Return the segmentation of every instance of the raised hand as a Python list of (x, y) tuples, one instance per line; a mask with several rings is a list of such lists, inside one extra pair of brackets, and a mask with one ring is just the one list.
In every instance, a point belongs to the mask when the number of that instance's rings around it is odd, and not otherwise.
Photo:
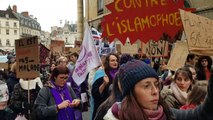
[(109, 81), (109, 80), (108, 76), (104, 76), (103, 80), (104, 78), (104, 84), (107, 85), (108, 85)]

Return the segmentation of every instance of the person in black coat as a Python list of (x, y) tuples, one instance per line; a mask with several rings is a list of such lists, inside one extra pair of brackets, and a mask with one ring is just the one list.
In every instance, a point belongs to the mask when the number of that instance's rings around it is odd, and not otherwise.
[[(115, 53), (110, 53), (106, 58), (104, 64), (104, 69), (105, 75), (101, 77), (96, 80), (93, 81), (91, 93), (92, 93), (92, 98), (94, 98), (94, 103), (91, 104), (94, 104), (94, 109), (92, 111), (92, 117), (91, 119), (93, 120), (96, 114), (96, 112), (99, 106), (109, 97), (112, 90), (112, 84), (113, 80), (115, 77), (115, 73), (117, 72), (119, 65), (119, 59), (118, 55), (114, 54)], [(95, 76), (96, 78), (96, 73)], [(92, 107), (93, 109), (93, 106)]]

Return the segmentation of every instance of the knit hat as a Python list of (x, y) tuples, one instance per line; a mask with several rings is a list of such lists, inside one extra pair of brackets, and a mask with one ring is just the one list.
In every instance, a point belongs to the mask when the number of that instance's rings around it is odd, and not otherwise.
[(155, 70), (151, 67), (142, 61), (140, 60), (131, 60), (121, 66), (120, 66), (118, 74), (119, 74), (118, 76), (121, 82), (122, 89), (122, 93), (124, 97), (125, 96), (134, 88), (135, 84), (139, 81), (150, 77), (154, 77), (154, 78), (158, 79), (158, 76)]
[(120, 58), (120, 65), (124, 64), (129, 61), (133, 59), (133, 57), (129, 54), (122, 54)]
[(147, 58), (142, 61), (145, 62), (147, 64), (151, 64), (151, 60)]

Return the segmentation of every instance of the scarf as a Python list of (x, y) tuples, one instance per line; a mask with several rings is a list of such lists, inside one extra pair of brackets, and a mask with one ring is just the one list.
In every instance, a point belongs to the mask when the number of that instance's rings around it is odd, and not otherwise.
[[(51, 88), (51, 92), (57, 105), (61, 103), (65, 100), (70, 100), (70, 102), (72, 102), (72, 98), (71, 98), (68, 88), (66, 84), (62, 87), (59, 87), (55, 85), (53, 81), (51, 81), (53, 85), (53, 88)], [(68, 108), (60, 109), (58, 112), (58, 120), (74, 120), (74, 113), (73, 108), (67, 107)]]
[(165, 113), (164, 115), (163, 107), (162, 106), (158, 106), (158, 109), (157, 110), (153, 110), (143, 109), (143, 110), (146, 114), (149, 120), (166, 120), (167, 119)]
[(37, 78), (30, 80), (28, 80), (20, 79), (19, 82), (21, 86), (21, 88), (23, 88), (25, 90), (31, 90), (36, 89), (36, 88), (37, 83), (40, 88), (44, 87), (43, 86), (41, 79), (38, 77)]
[(184, 110), (195, 109), (197, 105), (193, 104), (190, 104), (186, 105), (182, 106), (181, 105), (180, 110)]
[(172, 82), (171, 84), (171, 88), (177, 100), (183, 105), (185, 105), (187, 100), (188, 93), (186, 92), (181, 91), (177, 85), (176, 83)]
[(113, 81), (115, 77), (115, 73), (119, 70), (117, 69), (111, 69), (109, 72), (109, 73), (112, 78)]

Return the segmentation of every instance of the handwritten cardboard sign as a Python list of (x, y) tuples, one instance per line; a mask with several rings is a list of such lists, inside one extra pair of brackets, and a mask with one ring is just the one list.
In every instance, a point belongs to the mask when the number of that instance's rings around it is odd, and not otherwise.
[(121, 45), (120, 48), (121, 51), (119, 52), (124, 53), (131, 54), (131, 55), (139, 53), (138, 52), (138, 45), (136, 44), (131, 44), (133, 45), (127, 44), (125, 45)]
[(170, 36), (174, 37), (177, 32), (182, 28), (182, 23), (180, 18), (180, 14), (178, 10), (179, 8), (183, 8), (184, 4), (184, 0), (129, 0), (113, 0), (115, 1), (111, 3), (106, 6), (111, 12), (112, 13), (105, 16), (104, 15), (104, 19), (101, 24), (103, 29), (102, 37), (108, 37), (110, 42), (117, 38), (124, 44), (127, 37), (131, 38), (130, 39), (130, 42), (133, 43), (139, 39), (145, 43), (152, 39), (157, 42), (164, 32), (168, 33)]
[(184, 29), (186, 36), (188, 44), (189, 50), (192, 54), (193, 53), (201, 55), (208, 55), (213, 56), (213, 34), (212, 36), (213, 30), (213, 20), (200, 16), (196, 15), (192, 13), (187, 12), (183, 10), (180, 10), (181, 18), (181, 19), (183, 23)]
[(168, 55), (168, 42), (163, 40), (159, 40), (158, 42), (153, 41), (149, 41), (149, 42), (145, 44), (146, 43), (142, 42), (142, 53), (148, 55), (146, 56), (157, 57), (164, 57), (162, 56), (167, 57)]
[(71, 47), (65, 47), (65, 52), (69, 53), (68, 52), (74, 53), (75, 52), (79, 54), (80, 52), (80, 47), (73, 48)]
[(183, 41), (177, 41), (175, 44), (175, 46), (171, 54), (171, 56), (169, 60), (167, 65), (167, 69), (173, 70), (174, 71), (181, 67), (183, 67), (185, 63), (187, 56), (189, 52), (188, 51), (187, 43)]
[(16, 73), (18, 78), (22, 78), (24, 79), (31, 78), (35, 78), (40, 76), (40, 71), (39, 50), (38, 37), (36, 36), (34, 37), (23, 38), (16, 40), (15, 41), (16, 56), (17, 68)]
[[(0, 69), (3, 68), (4, 69), (8, 69), (9, 67), (8, 63), (0, 63)], [(10, 66), (11, 68), (11, 65)]]
[(60, 40), (51, 40), (50, 49), (53, 53), (63, 53), (65, 45), (64, 46), (64, 41)]

